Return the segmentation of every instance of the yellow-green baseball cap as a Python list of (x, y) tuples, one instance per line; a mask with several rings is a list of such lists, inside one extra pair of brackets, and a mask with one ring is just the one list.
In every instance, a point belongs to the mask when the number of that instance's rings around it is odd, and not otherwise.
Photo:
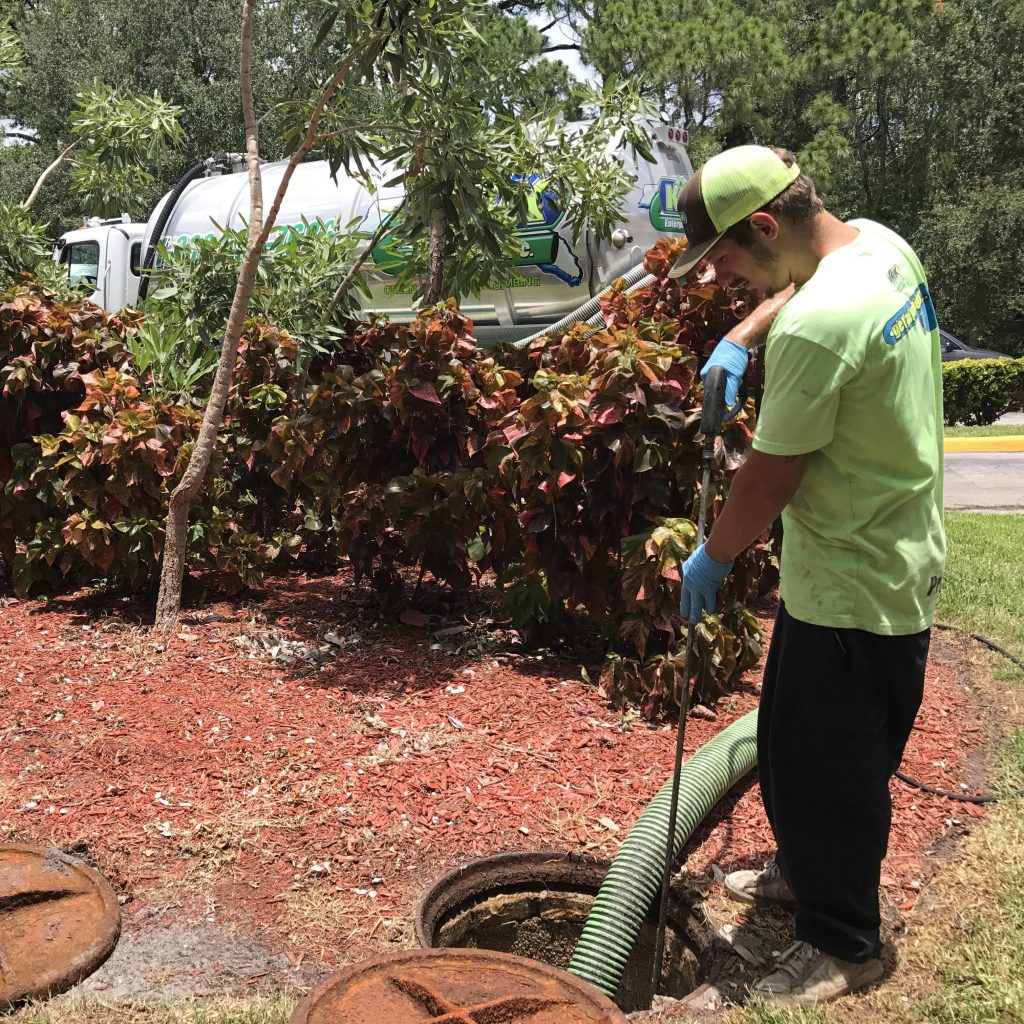
[(688, 181), (681, 192), (678, 207), (688, 244), (669, 272), (669, 278), (679, 278), (687, 273), (701, 260), (727, 230), (769, 203), (793, 183), (801, 172), (795, 162), (789, 166), (771, 149), (763, 146), (745, 145), (726, 150), (707, 161)]

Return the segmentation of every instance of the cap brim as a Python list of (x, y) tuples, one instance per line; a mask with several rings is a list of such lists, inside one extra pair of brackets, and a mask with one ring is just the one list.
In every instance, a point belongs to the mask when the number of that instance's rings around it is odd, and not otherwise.
[(667, 276), (671, 279), (677, 279), (687, 274), (705, 257), (708, 252), (724, 235), (724, 230), (709, 240), (686, 248), (669, 271)]

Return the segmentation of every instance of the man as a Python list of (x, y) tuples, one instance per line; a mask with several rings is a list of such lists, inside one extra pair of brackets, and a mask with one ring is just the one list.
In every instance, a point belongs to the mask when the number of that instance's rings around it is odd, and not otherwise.
[(734, 872), (724, 881), (731, 895), (746, 902), (787, 904), (795, 908), (797, 940), (753, 990), (763, 997), (802, 1002), (821, 1002), (867, 986), (882, 978), (878, 885), (892, 817), (888, 781), (898, 767), (922, 697), (929, 633), (946, 555), (942, 519), (942, 389), (938, 329), (922, 265), (904, 239), (867, 219), (843, 222), (827, 212), (789, 152), (743, 145), (709, 160), (684, 188), (679, 204), (689, 243), (670, 275), (680, 277), (705, 258), (713, 264), (720, 282), (765, 291), (771, 298), (717, 346), (708, 364), (725, 366), (731, 403), (747, 366), (747, 349), (766, 338), (764, 395), (752, 446), (709, 536), (684, 563), (681, 609), (693, 621), (714, 608), (716, 591), (739, 553), (783, 515), (780, 603), (763, 682), (758, 725), (759, 782), (779, 854), (763, 871)]

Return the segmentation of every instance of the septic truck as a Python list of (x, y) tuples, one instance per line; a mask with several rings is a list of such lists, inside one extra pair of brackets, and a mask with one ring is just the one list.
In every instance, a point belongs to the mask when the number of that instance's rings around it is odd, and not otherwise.
[[(682, 232), (677, 206), (678, 193), (693, 171), (686, 152), (687, 134), (681, 128), (649, 124), (650, 149), (655, 161), (621, 153), (636, 182), (624, 200), (622, 221), (603, 239), (586, 229), (575, 242), (567, 225), (565, 211), (557, 196), (539, 183), (528, 199), (528, 214), (516, 233), (522, 249), (511, 274), (477, 295), (461, 297), (460, 308), (476, 322), (479, 337), (513, 341), (560, 319), (642, 261), (643, 255), (662, 234)], [(157, 243), (186, 247), (192, 240), (219, 235), (224, 227), (243, 228), (249, 211), (249, 183), (243, 159), (227, 154), (198, 163), (159, 201), (145, 224), (125, 217), (109, 220), (89, 219), (84, 226), (59, 236), (52, 258), (67, 269), (71, 283), (91, 290), (90, 299), (111, 311), (136, 304), (147, 289), (146, 270), (152, 265)], [(308, 161), (296, 167), (268, 244), (291, 233), (309, 230), (351, 230), (368, 240), (403, 199), (401, 187), (367, 189), (364, 184), (340, 172), (333, 177), (327, 161)], [(415, 312), (412, 294), (400, 291), (393, 272), (404, 256), (385, 234), (364, 265), (371, 296), (362, 300), (362, 309), (407, 321)], [(274, 196), (288, 163), (283, 161), (262, 165), (264, 196)]]

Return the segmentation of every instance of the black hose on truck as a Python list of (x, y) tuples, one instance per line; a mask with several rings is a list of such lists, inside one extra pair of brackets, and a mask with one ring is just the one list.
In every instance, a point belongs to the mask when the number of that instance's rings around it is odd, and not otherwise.
[(140, 271), (139, 300), (145, 299), (148, 293), (152, 270), (155, 262), (156, 252), (166, 226), (182, 194), (190, 183), (218, 166), (222, 166), (233, 159), (233, 154), (223, 154), (213, 157), (209, 157), (189, 169), (179, 180), (169, 194), (150, 235), (150, 239)]

